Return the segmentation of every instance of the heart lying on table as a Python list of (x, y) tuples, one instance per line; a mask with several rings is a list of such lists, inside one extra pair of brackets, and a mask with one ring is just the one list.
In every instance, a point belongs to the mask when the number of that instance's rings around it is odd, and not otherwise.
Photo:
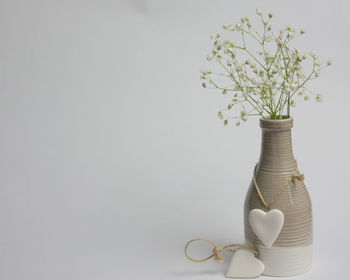
[(254, 253), (249, 250), (243, 249), (239, 249), (233, 256), (228, 270), (226, 274), (226, 278), (254, 278), (259, 276), (263, 273), (264, 269), (264, 264), (258, 259), (254, 255)]
[(276, 209), (271, 210), (268, 212), (258, 209), (252, 209), (249, 214), (249, 223), (255, 233), (261, 241), (267, 248), (271, 248), (281, 231), (284, 223), (284, 214), (280, 210)]

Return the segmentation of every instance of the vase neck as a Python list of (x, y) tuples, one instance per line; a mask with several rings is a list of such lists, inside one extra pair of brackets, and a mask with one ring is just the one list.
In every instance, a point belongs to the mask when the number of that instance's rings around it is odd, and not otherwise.
[(291, 129), (293, 124), (292, 120), (283, 121), (270, 121), (271, 122), (283, 122), (281, 123), (267, 123), (261, 120), (262, 134), (262, 138), (261, 151), (259, 163), (259, 170), (269, 172), (291, 172), (295, 171), (296, 167), (296, 162), (294, 158), (292, 146), (292, 142)]

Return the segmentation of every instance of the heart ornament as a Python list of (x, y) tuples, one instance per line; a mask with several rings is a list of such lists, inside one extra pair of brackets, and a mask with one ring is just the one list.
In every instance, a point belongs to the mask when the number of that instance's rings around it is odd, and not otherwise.
[(253, 252), (249, 250), (243, 249), (239, 249), (233, 256), (226, 275), (227, 278), (254, 278), (259, 276), (263, 273), (264, 269), (264, 264), (260, 260), (255, 257)]
[(258, 209), (252, 209), (249, 214), (249, 223), (251, 227), (257, 236), (261, 241), (267, 248), (271, 248), (281, 231), (284, 223), (284, 214), (280, 210), (276, 209), (271, 210), (268, 212)]

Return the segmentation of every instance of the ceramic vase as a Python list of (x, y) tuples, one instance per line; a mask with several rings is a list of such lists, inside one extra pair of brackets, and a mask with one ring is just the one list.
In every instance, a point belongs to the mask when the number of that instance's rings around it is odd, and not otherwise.
[[(259, 239), (252, 229), (249, 223), (249, 212), (253, 209), (260, 209), (266, 212), (270, 210), (264, 205), (259, 197), (253, 181), (252, 180), (246, 196), (244, 208), (244, 222), (246, 243), (256, 248), (259, 252), (259, 257), (265, 266), (264, 275), (275, 276), (292, 276), (301, 274), (306, 272), (311, 268), (312, 262), (312, 244), (313, 240), (312, 225), (312, 207), (308, 192), (304, 184), (303, 180), (296, 180), (290, 183), (288, 187), (271, 207), (271, 209), (279, 209), (284, 215), (284, 223), (281, 231), (271, 248), (267, 248)], [(282, 120), (260, 119), (260, 126), (262, 130), (262, 141), (260, 158), (256, 170), (256, 179), (263, 197), (268, 201), (273, 200), (274, 197), (297, 170), (297, 163), (293, 155), (291, 131), (293, 124), (293, 118), (287, 118)]]

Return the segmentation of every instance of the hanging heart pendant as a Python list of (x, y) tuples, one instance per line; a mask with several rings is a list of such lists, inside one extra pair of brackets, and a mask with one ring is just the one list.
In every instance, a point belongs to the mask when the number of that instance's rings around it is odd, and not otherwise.
[(230, 265), (226, 274), (226, 278), (254, 278), (259, 276), (263, 273), (264, 269), (264, 264), (258, 259), (254, 255), (254, 253), (249, 250), (243, 249), (239, 249), (233, 256)]
[(281, 231), (284, 223), (284, 214), (280, 210), (276, 209), (271, 210), (268, 212), (258, 209), (252, 209), (249, 214), (249, 223), (256, 235), (267, 248), (271, 248)]

